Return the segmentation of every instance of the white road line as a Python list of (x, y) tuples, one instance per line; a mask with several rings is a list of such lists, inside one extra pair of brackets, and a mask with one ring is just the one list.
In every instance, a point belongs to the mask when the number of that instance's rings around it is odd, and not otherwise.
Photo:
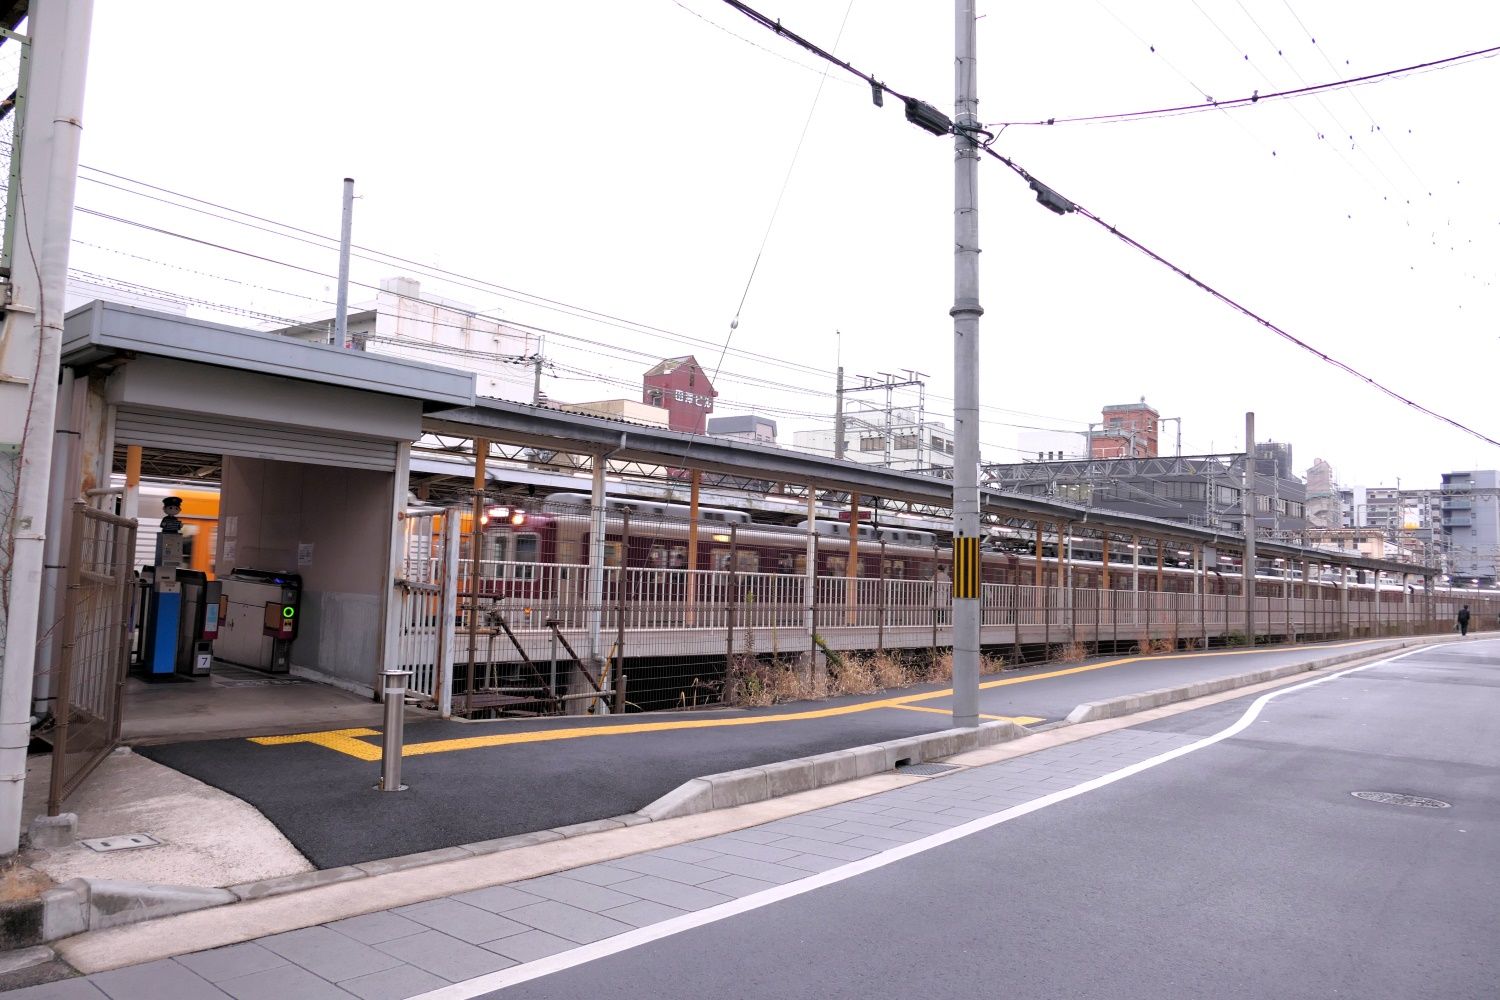
[(1083, 783), (863, 859), (798, 880), (554, 955), (420, 994), (409, 1000), (470, 1000), (485, 994), (562, 971), (785, 900), (875, 870), (1095, 790), (1228, 739), (1250, 727), (1269, 700), (1360, 671), (1388, 664), (1431, 648), (1420, 648), (1267, 693), (1256, 699), (1235, 723), (1215, 734)]

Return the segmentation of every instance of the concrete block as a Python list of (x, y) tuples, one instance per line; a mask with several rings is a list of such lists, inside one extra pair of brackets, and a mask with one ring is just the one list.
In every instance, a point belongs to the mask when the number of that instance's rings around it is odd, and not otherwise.
[(769, 796), (773, 798), (810, 790), (820, 787), (829, 782), (820, 781), (820, 772), (825, 775), (830, 769), (827, 765), (820, 767), (812, 757), (766, 765), (761, 769), (767, 777)]
[(855, 777), (862, 777), (889, 771), (885, 748), (878, 744), (851, 748), (845, 752), (851, 757)]
[(814, 787), (821, 787), (855, 779), (857, 775), (854, 759), (849, 751), (835, 751), (804, 758), (800, 761), (812, 767), (815, 783)]
[(982, 723), (976, 731), (976, 747), (988, 746), (1021, 738), (1032, 734), (1032, 730), (1018, 724), (1006, 721), (993, 721)]
[(749, 768), (709, 775), (705, 779), (711, 785), (711, 806), (715, 809), (724, 808), (767, 800), (770, 796), (768, 777), (762, 768)]
[(380, 875), (452, 861), (463, 860), (474, 854), (463, 847), (451, 847), (362, 863), (353, 866), (370, 875)]
[(366, 877), (366, 872), (353, 866), (335, 868), (301, 873), (235, 885), (228, 888), (241, 900), (259, 899), (326, 885), (339, 883)]
[(564, 838), (579, 836), (622, 828), (624, 824), (614, 819), (607, 818), (598, 820), (589, 821), (552, 828), (552, 831)]
[(223, 905), (238, 901), (238, 896), (226, 889), (170, 885), (153, 885), (123, 881), (91, 879), (87, 881), (88, 929), (95, 930)]
[(653, 820), (658, 820), (704, 812), (712, 809), (712, 786), (704, 778), (696, 778), (685, 782), (638, 811)]
[(61, 813), (56, 816), (37, 815), (31, 822), (29, 828), (30, 845), (35, 848), (50, 849), (64, 848), (72, 845), (76, 838), (78, 822), (77, 815), (72, 813)]
[(929, 759), (926, 735), (893, 740), (880, 744), (886, 751), (886, 769), (893, 769), (902, 761), (913, 764), (921, 763)]
[(462, 849), (472, 855), (485, 855), (537, 845), (563, 839), (563, 835), (551, 830), (545, 830), (516, 835), (462, 845)]
[(89, 929), (88, 884), (82, 879), (75, 879), (43, 892), (42, 899), (41, 941), (50, 941), (72, 936)]

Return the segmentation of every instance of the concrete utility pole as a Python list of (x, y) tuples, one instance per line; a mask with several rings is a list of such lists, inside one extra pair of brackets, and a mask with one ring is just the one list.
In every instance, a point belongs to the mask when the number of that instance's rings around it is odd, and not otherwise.
[(343, 201), (340, 249), (334, 337), (334, 347), (350, 348), (347, 326), (349, 274), (352, 236), (352, 221), (354, 180), (346, 177), (343, 182)]
[(843, 460), (845, 456), (844, 382), (844, 370), (841, 365), (837, 367), (836, 384), (836, 396), (834, 457), (839, 460)]
[(978, 682), (981, 633), (980, 537), (979, 446), (979, 319), (983, 312), (979, 299), (978, 266), (979, 255), (977, 213), (978, 153), (973, 131), (980, 123), (977, 115), (976, 28), (974, 0), (955, 0), (956, 22), (955, 71), (955, 298), (951, 313), (954, 324), (955, 447), (953, 509), (954, 562), (952, 584), (954, 727), (975, 727), (978, 723)]
[(93, 0), (32, 0), (28, 22), (30, 52), (29, 89), (13, 155), (20, 159), (19, 182), (11, 191), (14, 230), (10, 295), (0, 336), (0, 499), (0, 577), (8, 588), (0, 604), (0, 637), (3, 671), (0, 675), (0, 856), (16, 852), (23, 821), (23, 791), (30, 732), (30, 704), (38, 642), (39, 608), (56, 413), (66, 278), (82, 122), (83, 101)]
[(1254, 604), (1255, 582), (1256, 521), (1254, 426), (1254, 412), (1247, 412), (1245, 419), (1245, 465), (1242, 496), (1242, 505), (1244, 516), (1243, 526), (1245, 541), (1242, 590), (1245, 596), (1245, 624), (1247, 645), (1253, 646), (1256, 640)]

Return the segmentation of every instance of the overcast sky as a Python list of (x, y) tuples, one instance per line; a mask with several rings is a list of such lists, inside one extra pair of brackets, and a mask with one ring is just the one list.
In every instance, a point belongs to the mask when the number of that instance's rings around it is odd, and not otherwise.
[[(821, 63), (714, 0), (298, 4), (292, 17), (267, 21), (233, 5), (162, 1), (145, 17), (131, 4), (96, 4), (82, 163), (329, 235), (338, 233), (341, 177), (357, 179), (355, 242), (478, 279), (422, 287), (551, 331), (547, 355), (603, 379), (548, 378), (546, 390), (558, 400), (627, 395), (654, 358), (689, 352), (714, 369), (821, 82)], [(1500, 437), (1495, 360), (1500, 344), (1500, 143), (1493, 124), (1500, 60), (1491, 59), (1311, 98), (1132, 123), (1005, 128), (995, 145), (1044, 181), (1321, 350), (1491, 437)], [(1260, 438), (1292, 441), (1299, 470), (1325, 457), (1343, 484), (1435, 486), (1442, 470), (1500, 466), (1498, 450), (1400, 405), (1230, 310), (1080, 217), (1049, 214), (1009, 170), (981, 164), (982, 391), (986, 460), (1016, 460), (1017, 425), (1080, 429), (1106, 404), (1145, 398), (1167, 416), (1181, 416), (1187, 452), (1241, 448), (1244, 411), (1256, 410)], [(925, 371), (932, 411), (951, 409), (952, 143), (907, 125), (896, 101), (874, 108), (868, 89), (839, 73), (824, 84), (719, 377), (721, 415), (761, 408), (789, 432), (832, 410), (833, 372)], [(1292, 0), (1081, 0), (1025, 4), (980, 1), (980, 116), (988, 122), (1135, 110), (1270, 92), (1500, 45), (1500, 5), (1480, 2), (1340, 3)], [(77, 204), (296, 265), (297, 270), (80, 213), (74, 268), (248, 311), (208, 316), (230, 323), (325, 313), (333, 296), (333, 252), (116, 191), (97, 182), (130, 185), (84, 169)], [(761, 0), (761, 9), (829, 48), (861, 68), (951, 113), (953, 13), (947, 1)], [(494, 289), (494, 284), (674, 332), (675, 340), (540, 306)], [(353, 279), (373, 284), (401, 269), (356, 260)]]

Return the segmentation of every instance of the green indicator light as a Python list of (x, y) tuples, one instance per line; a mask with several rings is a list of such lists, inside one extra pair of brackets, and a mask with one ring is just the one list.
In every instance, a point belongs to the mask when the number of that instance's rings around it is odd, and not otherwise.
[(282, 617), (289, 620), (295, 616), (295, 608), (290, 606), (284, 606), (282, 609)]

